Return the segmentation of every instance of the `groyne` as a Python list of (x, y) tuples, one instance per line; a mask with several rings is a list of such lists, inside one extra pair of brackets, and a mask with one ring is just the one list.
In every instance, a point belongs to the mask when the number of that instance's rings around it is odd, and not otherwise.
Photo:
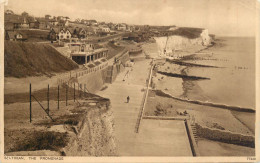
[(196, 80), (210, 80), (210, 78), (196, 76), (182, 75), (184, 74), (170, 73), (161, 71), (157, 71), (157, 73), (161, 73), (160, 74), (172, 77), (176, 77), (185, 79)]
[(186, 102), (187, 102), (200, 105), (209, 106), (223, 109), (227, 109), (236, 111), (245, 112), (255, 113), (255, 110), (251, 108), (247, 108), (238, 106), (232, 106), (224, 104), (219, 104), (215, 103), (207, 102), (196, 100), (191, 100), (175, 97), (161, 90), (153, 90), (156, 94), (156, 95), (164, 97), (170, 98), (181, 101)]
[(201, 67), (216, 68), (224, 68), (222, 67), (215, 66), (205, 65), (200, 64), (190, 63), (184, 62), (180, 60), (171, 60), (167, 58), (166, 61), (171, 63), (183, 66), (194, 67)]

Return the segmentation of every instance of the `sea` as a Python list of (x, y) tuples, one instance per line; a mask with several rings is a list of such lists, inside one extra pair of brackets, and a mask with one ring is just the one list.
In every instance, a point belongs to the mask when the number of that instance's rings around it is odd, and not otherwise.
[[(167, 82), (159, 82), (158, 85), (167, 83), (167, 91), (174, 96), (181, 97), (185, 94), (185, 98), (192, 100), (198, 100), (208, 102), (255, 109), (255, 38), (245, 37), (217, 37), (214, 46), (208, 48), (197, 53), (191, 53), (192, 57), (182, 62), (193, 63), (200, 65), (204, 65), (215, 66), (213, 67), (201, 67), (179, 66), (185, 71), (187, 75), (209, 78), (209, 80), (191, 80), (188, 84), (184, 84), (186, 81), (171, 77), (167, 77)], [(158, 46), (156, 43), (152, 43), (143, 46), (144, 50), (152, 56), (159, 55)], [(182, 89), (178, 88), (179, 89), (173, 87), (182, 87)], [(173, 67), (178, 65), (171, 64)], [(181, 84), (177, 84), (178, 82), (182, 82)]]

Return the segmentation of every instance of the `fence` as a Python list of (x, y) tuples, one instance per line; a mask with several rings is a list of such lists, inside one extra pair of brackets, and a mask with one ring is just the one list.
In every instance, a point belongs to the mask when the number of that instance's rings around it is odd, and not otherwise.
[[(46, 91), (42, 92), (42, 91), (34, 94), (32, 91), (32, 86), (30, 82), (29, 89), (30, 105), (29, 109), (30, 119), (30, 124), (32, 121), (32, 103), (33, 99), (35, 100), (51, 120), (54, 121), (54, 120), (50, 114), (50, 100), (58, 101), (57, 102), (57, 108), (55, 109), (59, 110), (60, 108), (60, 101), (64, 101), (66, 106), (68, 105), (68, 100), (73, 100), (73, 102), (77, 102), (80, 106), (81, 105), (77, 99), (77, 98), (81, 98), (83, 96), (81, 95), (86, 96), (87, 91), (86, 86), (86, 84), (71, 83), (67, 83), (68, 84), (63, 83), (62, 85), (58, 85), (57, 87), (52, 87), (50, 91), (49, 83)], [(47, 105), (46, 108), (43, 106), (42, 101), (47, 101)], [(50, 97), (50, 93), (51, 92), (53, 96)], [(64, 96), (63, 99), (64, 100), (62, 100), (62, 96)], [(65, 91), (61, 91), (65, 89)], [(69, 84), (70, 84), (70, 87), (69, 88)]]

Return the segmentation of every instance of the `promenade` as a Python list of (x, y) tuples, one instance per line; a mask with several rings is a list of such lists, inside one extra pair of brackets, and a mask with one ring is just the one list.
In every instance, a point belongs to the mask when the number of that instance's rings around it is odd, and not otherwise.
[[(150, 68), (150, 60), (143, 60), (135, 62), (133, 68), (126, 68), (125, 71), (119, 74), (113, 84), (108, 85), (108, 88), (97, 93), (99, 95), (111, 99), (111, 107), (114, 114), (115, 126), (115, 135), (117, 140), (118, 152), (120, 156), (192, 156), (192, 154), (189, 143), (188, 138), (183, 121), (173, 120), (160, 120), (142, 119), (139, 127), (139, 133), (134, 132), (140, 110), (140, 107), (144, 93), (143, 88), (145, 88), (146, 80), (148, 76)], [(130, 102), (126, 103), (127, 96), (130, 96)], [(129, 76), (125, 73), (129, 70)]]

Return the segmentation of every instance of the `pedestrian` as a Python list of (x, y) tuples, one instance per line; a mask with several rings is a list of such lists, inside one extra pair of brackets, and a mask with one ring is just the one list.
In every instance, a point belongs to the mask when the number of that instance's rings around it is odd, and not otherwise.
[(129, 95), (127, 98), (127, 103), (129, 103), (130, 99)]

